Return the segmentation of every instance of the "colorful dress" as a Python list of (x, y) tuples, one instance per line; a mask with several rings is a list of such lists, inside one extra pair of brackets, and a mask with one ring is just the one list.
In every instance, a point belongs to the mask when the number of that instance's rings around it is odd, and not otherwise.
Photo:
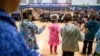
[(35, 34), (40, 34), (44, 29), (44, 27), (43, 27), (39, 29), (37, 29), (39, 28), (35, 25), (36, 24), (31, 21), (27, 19), (25, 20), (24, 21), (20, 23), (20, 31), (24, 37), (25, 37), (26, 41), (31, 49), (37, 50), (38, 48), (38, 46), (36, 40)]
[(52, 45), (56, 45), (55, 46), (59, 44), (60, 44), (59, 34), (60, 32), (60, 26), (56, 23), (51, 23), (53, 24), (49, 25), (49, 29), (50, 31), (48, 44)]

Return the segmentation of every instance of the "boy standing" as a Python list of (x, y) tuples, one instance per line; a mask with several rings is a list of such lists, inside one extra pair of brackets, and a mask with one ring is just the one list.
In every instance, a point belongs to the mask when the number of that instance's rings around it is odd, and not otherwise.
[[(97, 16), (97, 13), (96, 12), (92, 12), (90, 15), (90, 19), (87, 23), (86, 21), (85, 28), (85, 39), (83, 43), (84, 45), (83, 44), (82, 54), (85, 55), (85, 54), (90, 55), (92, 50), (93, 41), (95, 37), (95, 33), (98, 31), (99, 27), (100, 27), (98, 22), (96, 21), (95, 20)], [(86, 51), (87, 49), (87, 53)]]
[(71, 14), (67, 13), (69, 14), (66, 14), (63, 18), (66, 24), (65, 23), (65, 27), (64, 25), (61, 30), (62, 44), (62, 49), (63, 53), (62, 56), (74, 56), (74, 52), (79, 51), (78, 40), (82, 40), (82, 36), (80, 31), (79, 28), (72, 23), (72, 18)]

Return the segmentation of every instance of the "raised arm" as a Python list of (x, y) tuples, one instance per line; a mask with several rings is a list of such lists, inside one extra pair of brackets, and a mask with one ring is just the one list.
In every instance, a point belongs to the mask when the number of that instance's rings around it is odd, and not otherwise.
[(27, 28), (32, 29), (33, 32), (37, 34), (43, 33), (42, 32), (45, 28), (45, 26), (40, 27), (42, 28), (38, 28), (38, 26), (37, 26), (33, 23), (32, 23), (27, 26), (29, 27)]

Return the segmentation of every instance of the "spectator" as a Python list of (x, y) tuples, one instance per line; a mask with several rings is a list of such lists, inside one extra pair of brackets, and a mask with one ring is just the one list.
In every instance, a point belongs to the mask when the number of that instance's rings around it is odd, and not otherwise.
[(9, 13), (16, 11), (19, 5), (21, 0), (0, 0), (0, 56), (38, 56), (38, 53), (35, 51), (31, 51), (27, 44), (26, 43), (24, 37), (19, 33), (16, 24), (15, 26), (15, 22), (14, 19), (9, 16)]

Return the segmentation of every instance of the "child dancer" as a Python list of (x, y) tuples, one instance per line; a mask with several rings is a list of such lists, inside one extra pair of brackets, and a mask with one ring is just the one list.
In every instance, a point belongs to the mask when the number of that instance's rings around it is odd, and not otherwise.
[(85, 39), (83, 43), (82, 54), (85, 55), (85, 54), (90, 55), (92, 51), (93, 40), (94, 40), (96, 32), (98, 31), (99, 27), (100, 27), (98, 22), (96, 21), (95, 20), (97, 16), (97, 13), (95, 12), (91, 12), (90, 16), (90, 20), (89, 21), (85, 23)]
[(62, 54), (63, 52), (62, 56), (74, 56), (74, 53), (77, 51), (79, 51), (78, 40), (82, 40), (82, 35), (78, 27), (72, 23), (72, 17), (70, 13), (69, 13), (65, 15), (64, 16), (63, 18), (65, 22), (65, 26), (62, 27), (61, 30), (62, 44), (62, 52), (63, 50)]
[(39, 34), (42, 33), (42, 32), (45, 28), (45, 26), (40, 27), (42, 28), (37, 28), (39, 27), (35, 25), (37, 24), (33, 23), (35, 22), (31, 20), (34, 19), (34, 15), (33, 17), (32, 14), (31, 10), (26, 10), (25, 12), (28, 19), (23, 19), (25, 20), (21, 21), (20, 26), (20, 30), (21, 34), (25, 37), (27, 43), (32, 50), (38, 50), (39, 48), (37, 44), (37, 42), (35, 34)]
[(54, 46), (54, 55), (57, 55), (57, 46), (60, 42), (59, 37), (60, 27), (57, 22), (59, 17), (57, 14), (54, 14), (50, 15), (50, 17), (52, 22), (53, 23), (49, 25), (50, 34), (49, 35), (49, 41), (48, 42), (50, 46), (50, 54), (53, 54), (53, 50), (52, 50)]

